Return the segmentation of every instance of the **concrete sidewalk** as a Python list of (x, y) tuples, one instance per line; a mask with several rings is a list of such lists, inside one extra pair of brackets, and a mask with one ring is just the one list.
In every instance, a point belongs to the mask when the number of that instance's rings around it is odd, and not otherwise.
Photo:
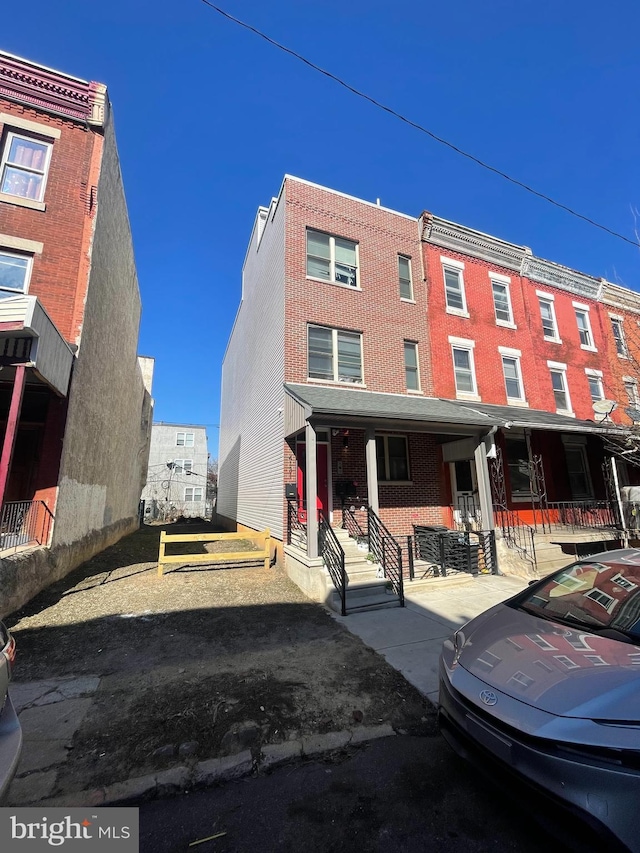
[(387, 608), (334, 617), (350, 631), (379, 653), (413, 685), (435, 704), (438, 692), (438, 662), (443, 641), (466, 622), (492, 606), (516, 594), (527, 586), (528, 581), (512, 576), (481, 575), (476, 577), (454, 578), (428, 588), (422, 586), (412, 591), (410, 582), (405, 582), (405, 608)]

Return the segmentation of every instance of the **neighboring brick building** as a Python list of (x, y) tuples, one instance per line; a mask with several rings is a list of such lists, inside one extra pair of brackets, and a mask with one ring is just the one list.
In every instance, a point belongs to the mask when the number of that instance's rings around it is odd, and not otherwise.
[[(141, 307), (128, 217), (108, 96), (105, 85), (88, 82), (5, 53), (0, 53), (0, 363), (1, 367), (0, 402), (5, 429), (0, 464), (0, 498), (2, 505), (0, 580), (0, 613), (8, 612), (100, 550), (136, 528), (139, 497), (146, 469), (151, 421), (152, 359), (140, 360), (136, 354)], [(43, 546), (27, 555), (10, 556), (10, 551), (29, 545)]]
[(204, 518), (210, 515), (207, 505), (207, 483), (208, 451), (206, 430), (204, 426), (158, 422), (152, 425), (151, 439), (146, 484), (142, 493), (145, 520), (185, 517)]
[[(269, 207), (259, 209), (243, 267), (242, 299), (223, 362), (218, 514), (229, 523), (256, 529), (269, 527), (275, 537), (288, 541), (292, 522), (305, 527), (309, 567), (317, 556), (316, 515), (307, 512), (314, 504), (335, 527), (342, 522), (341, 503), (368, 505), (396, 537), (412, 533), (414, 524), (494, 526), (493, 510), (529, 519), (542, 500), (553, 502), (608, 500), (600, 464), (605, 455), (592, 397), (605, 397), (618, 380), (607, 359), (608, 332), (601, 323), (603, 282), (533, 256), (530, 250), (426, 214), (416, 218), (288, 176)], [(557, 523), (559, 509), (546, 506), (547, 518)], [(540, 459), (543, 444), (554, 450)]]

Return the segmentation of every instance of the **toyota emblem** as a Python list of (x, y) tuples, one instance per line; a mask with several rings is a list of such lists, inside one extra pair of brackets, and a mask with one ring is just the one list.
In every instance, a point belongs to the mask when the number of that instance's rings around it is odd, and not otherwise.
[(480, 694), (480, 698), (483, 703), (488, 706), (492, 706), (496, 704), (498, 700), (497, 695), (493, 692), (489, 690), (483, 690)]

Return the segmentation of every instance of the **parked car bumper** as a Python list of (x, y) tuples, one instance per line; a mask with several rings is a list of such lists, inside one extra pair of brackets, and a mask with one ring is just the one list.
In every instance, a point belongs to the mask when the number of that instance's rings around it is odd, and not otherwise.
[[(576, 754), (575, 760), (560, 752), (557, 744), (520, 733), (512, 728), (505, 730), (497, 720), (494, 726), (489, 715), (478, 708), (452, 686), (447, 669), (440, 661), (439, 720), (442, 734), (456, 752), (484, 772), (498, 767), (530, 786), (545, 798), (549, 798), (595, 830), (611, 850), (640, 851), (637, 818), (637, 805), (640, 800), (640, 770), (613, 766), (589, 757)], [(465, 683), (472, 679), (476, 682), (478, 696), (486, 686), (482, 681), (465, 672)]]
[(14, 777), (20, 758), (22, 747), (22, 732), (19, 720), (10, 697), (8, 695), (0, 716), (0, 804), (4, 801), (7, 795), (9, 787)]

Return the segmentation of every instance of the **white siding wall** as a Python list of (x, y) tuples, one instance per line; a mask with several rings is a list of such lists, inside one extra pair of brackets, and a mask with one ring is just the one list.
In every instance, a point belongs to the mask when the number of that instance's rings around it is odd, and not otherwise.
[(243, 268), (243, 296), (223, 363), (217, 513), (254, 529), (269, 528), (274, 536), (282, 539), (283, 461), (284, 300), (285, 200), (283, 191), (277, 206), (272, 206), (265, 224), (257, 223)]
[[(160, 512), (175, 510), (187, 517), (205, 517), (208, 452), (206, 430), (203, 426), (157, 423), (152, 425), (147, 481), (142, 493), (142, 499), (149, 502), (155, 500)], [(188, 475), (168, 466), (167, 462), (186, 459), (192, 460), (192, 473)], [(184, 501), (186, 487), (193, 488), (202, 488), (203, 501)], [(194, 437), (193, 447), (188, 447), (177, 444), (177, 433), (192, 433)]]

